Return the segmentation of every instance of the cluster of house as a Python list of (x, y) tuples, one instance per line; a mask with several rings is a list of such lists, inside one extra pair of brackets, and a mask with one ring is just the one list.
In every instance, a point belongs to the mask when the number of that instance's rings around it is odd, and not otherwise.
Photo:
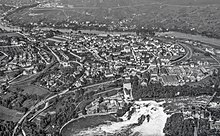
[(142, 72), (148, 69), (151, 71), (151, 76), (153, 81), (160, 81), (165, 85), (182, 85), (188, 82), (194, 82), (199, 81), (212, 74), (213, 69), (211, 69), (202, 64), (199, 63), (195, 65), (194, 63), (187, 65), (176, 66), (170, 65), (170, 60), (183, 56), (186, 52), (184, 48), (180, 45), (176, 43), (161, 43), (159, 40), (148, 37), (144, 39), (139, 36), (130, 34), (124, 35), (114, 34), (108, 33), (110, 34), (100, 34), (96, 35), (92, 34), (79, 34), (69, 35), (68, 39), (74, 39), (76, 42), (76, 44), (70, 45), (69, 49), (76, 53), (80, 53), (81, 50), (88, 51), (87, 49), (91, 50), (105, 60), (107, 60), (109, 64), (105, 69), (102, 65), (100, 69), (94, 64), (94, 70), (91, 69), (93, 75), (98, 71), (103, 71), (107, 77), (114, 76), (119, 68), (125, 66), (124, 73), (128, 72), (128, 73), (132, 70)]
[(174, 86), (183, 85), (189, 82), (196, 82), (201, 80), (213, 74), (213, 69), (200, 66), (195, 66), (191, 67), (190, 65), (182, 65), (178, 66), (172, 66), (160, 67), (154, 66), (156, 67), (151, 66), (150, 72), (151, 70), (151, 80), (154, 81), (159, 81), (165, 86), (169, 86), (173, 85)]
[(119, 109), (124, 106), (125, 101), (123, 99), (122, 94), (118, 93), (117, 94), (109, 97), (103, 97), (105, 98), (101, 97), (102, 98), (104, 99), (101, 102), (100, 99), (97, 99), (88, 105), (86, 106), (87, 114), (104, 113), (111, 112), (116, 113), (118, 109)]
[(11, 46), (9, 47), (2, 47), (4, 52), (7, 53), (7, 57), (4, 57), (1, 62), (0, 71), (4, 71), (4, 75), (3, 73), (4, 79), (2, 76), (2, 78), (4, 81), (9, 80), (14, 78), (14, 75), (16, 75), (16, 73), (20, 73), (24, 75), (29, 75), (36, 74), (39, 69), (38, 64), (43, 63), (41, 64), (45, 64), (45, 58), (48, 62), (48, 64), (50, 63), (51, 59), (52, 58), (48, 57), (48, 54), (44, 52), (43, 53), (39, 52), (35, 52), (33, 49), (28, 46), (16, 47), (18, 46)]

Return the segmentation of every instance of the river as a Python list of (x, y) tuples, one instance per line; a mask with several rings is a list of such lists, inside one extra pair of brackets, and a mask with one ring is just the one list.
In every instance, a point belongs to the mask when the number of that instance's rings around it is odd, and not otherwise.
[[(111, 121), (106, 124), (85, 128), (80, 131), (76, 131), (76, 125), (78, 121), (76, 120), (73, 122), (66, 125), (61, 133), (65, 136), (72, 136), (70, 135), (79, 136), (85, 136), (106, 135), (112, 135), (121, 133), (122, 134), (127, 133), (125, 132), (130, 131), (129, 133), (132, 135), (139, 133), (143, 136), (164, 136), (163, 129), (165, 125), (166, 121), (169, 116), (164, 112), (164, 108), (162, 106), (163, 102), (147, 101), (136, 101), (132, 107), (131, 106), (131, 110), (133, 107), (135, 110), (133, 114), (131, 116), (129, 120), (128, 117), (128, 112), (122, 117), (120, 118), (124, 121), (117, 122)], [(147, 118), (139, 125), (134, 125), (139, 122), (139, 118), (143, 116), (149, 116), (149, 121)], [(86, 117), (83, 121), (87, 121)], [(90, 119), (91, 122), (95, 121)]]
[(79, 30), (76, 31), (71, 29), (65, 28), (57, 28), (43, 27), (39, 27), (34, 29), (49, 30), (56, 30), (60, 31), (64, 33), (70, 33), (70, 32), (74, 33), (78, 33), (78, 31), (81, 31), (82, 33), (95, 34), (111, 34), (115, 35), (113, 34), (127, 35), (127, 34), (136, 35), (136, 33), (134, 32), (115, 32), (105, 31), (93, 30), (89, 30), (85, 29)]
[[(200, 41), (206, 43), (211, 44), (215, 46), (219, 46), (220, 48), (220, 39), (210, 38), (205, 36), (197, 35), (188, 34), (180, 32), (168, 31), (170, 32), (159, 32), (155, 34), (158, 36), (163, 36), (167, 35), (169, 36), (173, 36), (177, 38), (189, 39), (191, 40)], [(83, 33), (100, 34), (117, 34), (124, 35), (129, 34), (136, 35), (136, 33), (134, 32), (112, 32), (102, 31), (94, 30), (90, 30), (82, 29), (84, 30), (79, 30)], [(17, 26), (13, 26), (11, 25), (7, 22), (3, 22), (2, 18), (0, 18), (0, 28), (7, 31), (21, 31), (21, 28)], [(79, 31), (75, 31), (71, 29), (65, 28), (55, 28), (57, 29), (50, 27), (37, 27), (33, 29), (50, 30), (58, 30), (64, 33), (69, 32), (67, 33), (74, 32), (72, 33), (76, 33)]]
[[(136, 35), (136, 33), (134, 32), (116, 32), (102, 31), (94, 30), (90, 30), (82, 29), (84, 30), (79, 30), (83, 33), (98, 34), (113, 34), (128, 35), (126, 34)], [(0, 18), (0, 28), (4, 30), (12, 32), (13, 31), (21, 31), (22, 29), (21, 27), (15, 26), (10, 25), (9, 22), (6, 21), (5, 23), (3, 20), (3, 18)], [(36, 27), (33, 29), (40, 30), (38, 29), (43, 30), (57, 30), (64, 33), (68, 33), (73, 32), (71, 33), (75, 33), (79, 32), (71, 29), (65, 28), (60, 28), (44, 27)]]
[(167, 36), (165, 35), (170, 36), (172, 36), (176, 38), (180, 38), (187, 39), (191, 40), (198, 41), (210, 44), (216, 46), (220, 47), (220, 39), (205, 37), (207, 36), (195, 35), (189, 34), (178, 32), (170, 31), (168, 32), (164, 32), (156, 33), (156, 35), (161, 36)]

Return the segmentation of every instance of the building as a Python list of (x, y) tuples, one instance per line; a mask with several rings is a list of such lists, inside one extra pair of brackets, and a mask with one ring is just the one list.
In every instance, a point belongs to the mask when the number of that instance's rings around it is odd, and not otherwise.
[(126, 99), (133, 99), (131, 98), (132, 96), (131, 92), (132, 93), (131, 89), (132, 91), (132, 86), (130, 82), (126, 82), (125, 80), (125, 83), (123, 85), (123, 90), (125, 98)]

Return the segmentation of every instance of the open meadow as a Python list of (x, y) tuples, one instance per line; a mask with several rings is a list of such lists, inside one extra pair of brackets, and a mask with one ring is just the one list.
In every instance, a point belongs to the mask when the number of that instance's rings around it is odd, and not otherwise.
[(17, 122), (23, 115), (23, 113), (21, 113), (15, 110), (9, 109), (5, 107), (0, 105), (0, 118), (1, 120), (10, 121)]

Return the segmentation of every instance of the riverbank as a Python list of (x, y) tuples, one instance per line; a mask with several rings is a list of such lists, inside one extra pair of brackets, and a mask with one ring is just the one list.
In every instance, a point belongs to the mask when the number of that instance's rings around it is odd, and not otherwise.
[[(82, 33), (93, 34), (97, 34), (97, 35), (99, 34), (104, 36), (108, 34), (117, 35), (128, 35), (128, 34), (132, 35), (136, 35), (136, 32), (131, 32), (115, 31), (104, 31), (94, 30), (84, 29), (74, 30), (66, 28), (61, 28), (45, 27), (35, 27), (32, 29), (37, 30), (51, 31), (49, 30), (59, 31), (63, 33), (78, 33), (80, 31)], [(12, 26), (8, 24), (10, 23), (4, 22), (3, 23), (1, 19), (0, 21), (0, 29), (5, 30), (11, 32), (21, 31), (22, 29), (22, 27), (16, 26)]]
[(80, 31), (81, 33), (96, 34), (110, 34), (117, 35), (115, 34), (124, 35), (130, 34), (132, 35), (136, 35), (136, 32), (118, 31), (108, 31), (94, 30), (84, 29), (74, 30), (66, 28), (61, 28), (45, 27), (37, 27), (33, 29), (40, 30), (45, 30), (47, 31), (52, 30), (56, 31), (57, 30), (64, 33), (78, 33)]
[(112, 114), (114, 113), (103, 113), (105, 114), (88, 115), (80, 117), (76, 119), (73, 119), (68, 122), (61, 128), (60, 133), (63, 136), (65, 136), (76, 135), (77, 133), (81, 133), (79, 132), (88, 128), (94, 127), (99, 125), (104, 124), (107, 122), (112, 121), (117, 121), (117, 120)]
[(170, 32), (164, 32), (156, 33), (157, 36), (171, 36), (176, 38), (192, 40), (201, 42), (213, 45), (217, 47), (220, 47), (220, 39), (205, 37), (207, 36), (197, 35), (189, 34), (178, 32), (172, 31), (168, 31)]

